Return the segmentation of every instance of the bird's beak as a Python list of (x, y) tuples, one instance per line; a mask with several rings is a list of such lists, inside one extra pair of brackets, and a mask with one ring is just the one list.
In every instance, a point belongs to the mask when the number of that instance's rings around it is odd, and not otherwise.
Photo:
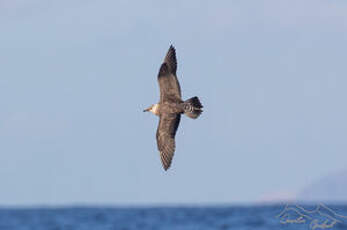
[(144, 110), (143, 111), (143, 112), (147, 112), (150, 111), (151, 107), (148, 108)]

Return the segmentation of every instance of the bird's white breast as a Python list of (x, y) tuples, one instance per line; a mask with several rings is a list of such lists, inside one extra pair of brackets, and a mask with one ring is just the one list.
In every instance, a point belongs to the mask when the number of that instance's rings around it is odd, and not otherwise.
[(159, 113), (159, 105), (157, 104), (155, 104), (152, 108), (151, 112), (156, 115), (160, 114)]

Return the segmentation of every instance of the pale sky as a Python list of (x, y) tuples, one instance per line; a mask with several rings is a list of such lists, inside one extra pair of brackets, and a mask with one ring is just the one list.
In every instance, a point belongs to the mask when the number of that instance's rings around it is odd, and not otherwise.
[[(243, 1), (84, 1), (3, 0), (0, 6), (0, 205), (122, 204), (233, 203), (257, 201), (272, 194), (294, 194), (321, 177), (347, 168), (347, 103), (347, 2), (339, 0)], [(159, 100), (159, 91), (156, 77), (160, 65), (170, 44), (176, 46), (178, 62), (178, 74), (184, 98), (199, 96), (206, 110), (198, 120), (183, 117), (176, 138), (176, 153), (170, 171), (163, 172), (155, 140), (158, 118), (141, 110)]]

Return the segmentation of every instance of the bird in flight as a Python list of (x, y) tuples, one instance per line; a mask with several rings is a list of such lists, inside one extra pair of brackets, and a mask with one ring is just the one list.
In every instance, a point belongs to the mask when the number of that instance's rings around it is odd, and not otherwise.
[(175, 135), (181, 119), (181, 114), (184, 114), (193, 119), (198, 118), (201, 113), (203, 107), (199, 100), (196, 96), (184, 101), (182, 99), (180, 85), (178, 81), (176, 73), (177, 67), (176, 53), (175, 48), (171, 45), (160, 68), (158, 75), (158, 81), (160, 89), (160, 98), (159, 103), (155, 104), (144, 110), (144, 112), (151, 112), (159, 117), (159, 122), (156, 134), (157, 144), (162, 164), (165, 171), (170, 167), (175, 150)]

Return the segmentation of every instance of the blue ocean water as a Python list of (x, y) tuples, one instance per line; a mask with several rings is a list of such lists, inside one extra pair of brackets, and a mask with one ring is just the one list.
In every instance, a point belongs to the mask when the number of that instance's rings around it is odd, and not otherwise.
[(270, 206), (258, 206), (194, 207), (152, 207), (132, 208), (96, 207), (54, 208), (24, 208), (20, 209), (12, 208), (0, 208), (0, 230), (141, 230), (162, 230), (203, 230), (218, 229), (225, 230), (229, 229), (242, 230), (277, 230), (326, 229), (347, 230), (347, 218), (342, 217), (341, 214), (347, 216), (347, 206), (337, 205), (329, 206), (329, 209), (320, 209), (320, 212), (312, 211), (316, 207), (312, 206), (307, 206), (305, 211), (301, 210), (297, 207), (290, 208), (283, 205), (274, 205)]

